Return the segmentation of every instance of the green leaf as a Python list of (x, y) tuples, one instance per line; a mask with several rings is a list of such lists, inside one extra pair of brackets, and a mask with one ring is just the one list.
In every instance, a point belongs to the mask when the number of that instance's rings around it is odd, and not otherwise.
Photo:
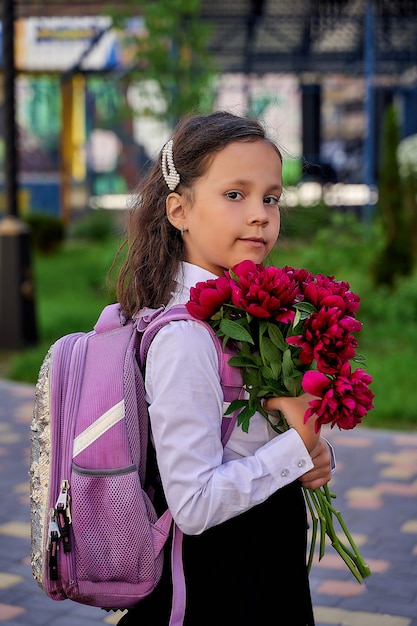
[(266, 397), (275, 396), (288, 395), (287, 390), (281, 385), (279, 381), (271, 379), (264, 380), (264, 384), (259, 387), (257, 394), (258, 397)]
[(280, 375), (276, 378), (268, 378), (265, 376), (263, 380), (259, 383), (258, 387), (266, 387), (270, 389), (272, 393), (272, 395), (275, 395), (283, 390), (282, 379)]
[(264, 378), (271, 378), (276, 380), (278, 379), (282, 369), (282, 363), (280, 362), (274, 361), (276, 362), (271, 362), (269, 365), (269, 373), (264, 373), (263, 368), (261, 371)]
[(264, 379), (271, 379), (275, 378), (272, 368), (269, 366), (265, 366), (261, 368), (260, 371), (261, 374)]
[(248, 343), (244, 342), (242, 343), (241, 344), (241, 348), (238, 353), (238, 356), (244, 356), (248, 357), (253, 358), (256, 356), (253, 353), (253, 349)]
[(239, 354), (235, 356), (233, 356), (229, 359), (229, 363), (231, 366), (238, 367), (258, 367), (258, 365), (253, 357)]
[(274, 378), (278, 380), (282, 370), (282, 362), (278, 363), (276, 362), (270, 365), (272, 369), (274, 374)]
[(225, 416), (233, 413), (236, 411), (241, 409), (247, 405), (247, 400), (237, 399), (232, 401), (224, 413)]
[(248, 343), (253, 344), (254, 342), (249, 332), (244, 328), (238, 322), (226, 319), (223, 319), (220, 323), (220, 329), (223, 334), (228, 337), (237, 341), (247, 342)]
[(363, 367), (361, 368), (366, 367), (366, 358), (365, 356), (360, 354), (356, 354), (351, 360), (352, 362), (357, 363), (357, 364), (362, 366)]
[(317, 310), (310, 302), (303, 302), (295, 304), (294, 307), (296, 310), (296, 314), (293, 322), (292, 327), (287, 334), (288, 337), (291, 334), (302, 334), (302, 332), (305, 320), (313, 313)]
[(289, 331), (288, 332), (292, 334), (296, 334), (296, 330), (299, 325), (301, 325), (301, 315), (300, 311), (297, 310), (293, 321), (292, 328), (290, 327)]
[(242, 373), (243, 380), (246, 385), (251, 388), (254, 387), (258, 387), (261, 382), (261, 378), (259, 369), (257, 368), (250, 368), (252, 369), (244, 370)]
[(268, 328), (268, 323), (266, 320), (262, 319), (258, 319), (259, 331), (259, 335), (264, 335), (266, 332)]
[(312, 304), (311, 303), (306, 301), (303, 301), (298, 303), (294, 304), (294, 308), (301, 313), (307, 313), (307, 315), (302, 317), (305, 319), (312, 313), (316, 312), (316, 307)]
[(215, 327), (218, 325), (218, 321), (222, 319), (223, 313), (223, 306), (222, 308), (214, 313), (210, 318), (213, 323), (212, 326)]
[(284, 351), (283, 355), (282, 366), (283, 378), (291, 376), (292, 373), (294, 369), (294, 365), (292, 359), (291, 351), (288, 347), (288, 349)]
[(263, 360), (269, 362), (280, 362), (282, 358), (281, 351), (277, 347), (268, 337), (263, 337), (261, 348)]
[(236, 275), (230, 267), (228, 271), (230, 277), (234, 282), (239, 283), (240, 281), (239, 276), (237, 274)]
[(301, 390), (301, 383), (302, 377), (295, 375), (287, 377), (283, 377), (283, 382), (286, 388), (287, 389), (291, 396), (297, 396), (300, 394)]
[(282, 351), (286, 350), (288, 348), (288, 344), (285, 340), (283, 335), (280, 329), (277, 325), (272, 323), (268, 323), (268, 333), (272, 343)]
[(239, 414), (237, 419), (237, 423), (241, 426), (243, 431), (247, 433), (248, 432), (250, 419), (254, 414), (256, 411), (256, 409), (253, 405), (252, 407), (248, 405)]
[(283, 384), (288, 391), (292, 396), (298, 396), (301, 390), (301, 383), (303, 374), (298, 372), (294, 365), (292, 358), (291, 352), (289, 349), (283, 353), (282, 373), (282, 380)]

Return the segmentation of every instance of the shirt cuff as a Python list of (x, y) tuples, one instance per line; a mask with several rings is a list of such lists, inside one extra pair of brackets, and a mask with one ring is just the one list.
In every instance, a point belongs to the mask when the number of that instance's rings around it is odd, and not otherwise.
[(289, 430), (277, 436), (258, 450), (255, 454), (266, 467), (271, 475), (275, 478), (278, 487), (288, 484), (292, 482), (314, 467), (313, 462), (300, 436), (294, 428)]

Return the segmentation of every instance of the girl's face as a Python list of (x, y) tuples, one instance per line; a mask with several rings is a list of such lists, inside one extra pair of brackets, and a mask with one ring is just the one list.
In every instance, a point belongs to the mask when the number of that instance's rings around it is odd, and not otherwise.
[(275, 244), (279, 233), (280, 223), (279, 201), (282, 191), (282, 163), (275, 149), (265, 140), (256, 140), (255, 142), (235, 141), (214, 155), (205, 174), (197, 180), (193, 188), (193, 201), (189, 206), (185, 205), (184, 238), (187, 261), (206, 269), (219, 276), (223, 275), (225, 270), (244, 260), (251, 260), (256, 263), (262, 263)]

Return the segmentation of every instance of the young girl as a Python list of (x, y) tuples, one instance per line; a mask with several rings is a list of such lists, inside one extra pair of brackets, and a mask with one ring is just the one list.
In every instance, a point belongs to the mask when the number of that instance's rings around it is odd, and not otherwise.
[[(301, 487), (317, 488), (331, 479), (331, 450), (314, 428), (314, 418), (302, 423), (310, 396), (269, 399), (265, 405), (268, 411), (282, 409), (291, 428), (278, 436), (259, 413), (252, 417), (248, 434), (236, 425), (224, 449), (221, 440), (223, 401), (216, 350), (207, 328), (195, 320), (171, 322), (158, 332), (148, 353), (145, 380), (153, 440), (162, 486), (161, 498), (165, 498), (176, 524), (183, 532), (183, 558), (186, 586), (185, 626), (312, 626), (314, 622), (306, 564), (307, 518)], [(130, 218), (128, 234), (128, 256), (118, 278), (118, 298), (127, 317), (135, 316), (142, 307), (158, 308), (188, 302), (190, 290), (197, 282), (222, 276), (225, 270), (246, 259), (262, 263), (276, 242), (280, 227), (279, 203), (282, 190), (282, 159), (279, 149), (267, 137), (260, 123), (222, 111), (183, 119), (149, 173)], [(168, 555), (163, 577), (156, 591), (123, 616), (119, 625), (168, 626), (172, 599), (171, 576)]]

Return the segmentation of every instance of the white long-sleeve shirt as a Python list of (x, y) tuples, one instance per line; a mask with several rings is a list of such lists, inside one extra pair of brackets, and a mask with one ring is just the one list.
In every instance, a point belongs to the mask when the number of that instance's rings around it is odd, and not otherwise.
[[(225, 447), (221, 443), (221, 424), (224, 411), (223, 396), (219, 375), (217, 351), (208, 331), (201, 323), (191, 320), (182, 320), (169, 323), (158, 332), (151, 345), (147, 356), (145, 382), (153, 439), (163, 486), (168, 505), (179, 528), (186, 534), (198, 534), (239, 514), (264, 501), (277, 490), (292, 482), (314, 466), (301, 437), (294, 428), (279, 435), (273, 431), (264, 417), (258, 413), (251, 418), (248, 434), (236, 425)], [(217, 276), (194, 265), (183, 263), (177, 279), (177, 288), (168, 306), (189, 301), (190, 286)]]

